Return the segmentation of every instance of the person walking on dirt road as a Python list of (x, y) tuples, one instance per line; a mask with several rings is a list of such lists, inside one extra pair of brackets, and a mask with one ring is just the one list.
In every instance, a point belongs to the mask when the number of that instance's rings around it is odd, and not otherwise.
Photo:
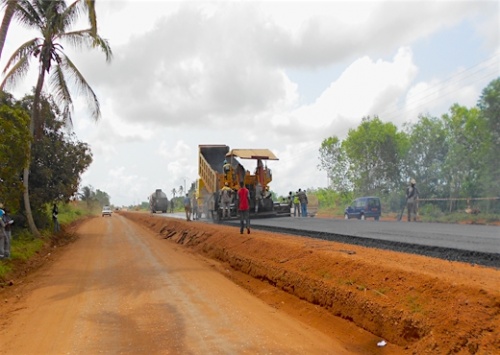
[(417, 210), (418, 206), (419, 191), (417, 187), (416, 188), (416, 183), (415, 179), (412, 178), (410, 181), (410, 186), (406, 189), (407, 217), (408, 222), (412, 221), (410, 220), (416, 221), (417, 219)]
[(184, 205), (185, 212), (187, 221), (191, 221), (191, 199), (190, 199), (188, 194), (186, 192), (186, 194), (183, 201)]
[(250, 220), (249, 207), (250, 209), (249, 201), (250, 197), (249, 190), (244, 186), (244, 182), (240, 180), (240, 188), (237, 193), (238, 195), (238, 209), (240, 216), (240, 234), (243, 234), (245, 224), (246, 228), (248, 234), (250, 234)]

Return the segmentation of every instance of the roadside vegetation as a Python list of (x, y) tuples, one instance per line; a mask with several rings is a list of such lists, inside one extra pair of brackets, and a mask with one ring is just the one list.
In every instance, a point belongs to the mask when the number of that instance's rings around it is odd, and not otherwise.
[[(425, 222), (483, 224), (500, 225), (500, 199), (483, 201), (477, 204), (480, 208), (473, 212), (467, 210), (467, 201), (462, 201), (456, 202), (452, 205), (453, 209), (450, 212), (450, 205), (449, 201), (425, 201), (420, 204), (418, 216), (419, 221)], [(349, 205), (356, 196), (352, 193), (340, 193), (330, 189), (309, 189), (308, 194), (317, 198), (319, 203), (317, 216), (343, 219), (345, 207)], [(382, 195), (381, 199), (382, 207), (382, 220), (397, 220), (405, 201), (402, 195), (399, 199), (399, 204), (393, 204), (391, 198), (386, 196)]]
[(423, 220), (442, 221), (455, 221), (465, 212), (474, 220), (494, 218), (500, 214), (500, 192), (498, 155), (500, 151), (500, 78), (496, 78), (485, 88), (474, 107), (465, 107), (456, 103), (445, 113), (438, 117), (423, 114), (416, 118), (407, 117), (408, 123), (400, 129), (390, 122), (384, 122), (383, 117), (363, 117), (358, 127), (350, 129), (344, 140), (334, 135), (321, 142), (319, 168), (327, 173), (333, 193), (326, 190), (307, 191), (318, 194), (321, 208), (341, 210), (355, 198), (363, 196), (377, 196), (381, 199), (384, 213), (398, 213), (405, 204), (405, 191), (411, 178), (416, 179), (420, 195), (420, 210)]
[[(44, 249), (48, 249), (66, 244), (74, 238), (70, 229), (72, 224), (88, 217), (97, 216), (101, 214), (100, 204), (97, 200), (90, 204), (85, 201), (74, 201), (60, 206), (58, 218), (61, 226), (60, 233), (54, 233), (52, 223), (47, 224), (45, 228), (40, 230), (40, 237), (35, 237), (26, 227), (13, 225), (11, 247), (11, 258), (0, 260), (0, 287), (8, 280), (11, 273), (15, 273), (19, 269), (23, 269), (26, 263), (35, 256), (41, 253)], [(51, 216), (51, 209), (47, 207), (47, 217)]]
[[(0, 31), (0, 56), (8, 57), (0, 85), (0, 204), (13, 220), (11, 258), (0, 262), (0, 280), (18, 269), (48, 246), (60, 244), (66, 239), (65, 227), (87, 215), (99, 213), (102, 205), (109, 204), (109, 196), (105, 193), (88, 186), (79, 191), (82, 175), (92, 162), (92, 152), (87, 143), (81, 142), (71, 130), (74, 116), (72, 93), (82, 94), (89, 109), (89, 117), (97, 121), (100, 116), (99, 101), (85, 78), (65, 52), (69, 48), (92, 50), (100, 50), (109, 62), (112, 57), (111, 49), (106, 40), (98, 35), (94, 1), (78, 0), (68, 3), (64, 0), (47, 1), (3, 1), (5, 6)], [(26, 39), (13, 53), (3, 53), (3, 48), (8, 36), (11, 25), (25, 25), (35, 37)], [(14, 97), (8, 90), (25, 81), (26, 74), (33, 68), (38, 74), (31, 90), (20, 99)], [(58, 220), (62, 228), (60, 232), (53, 234), (52, 209), (55, 204), (59, 208)]]

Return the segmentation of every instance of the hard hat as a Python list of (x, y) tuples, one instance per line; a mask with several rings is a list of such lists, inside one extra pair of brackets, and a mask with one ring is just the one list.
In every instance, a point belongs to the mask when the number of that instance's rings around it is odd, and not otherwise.
[(4, 210), (2, 209), (0, 209), (0, 216), (1, 218), (4, 214)]
[(413, 177), (410, 181), (411, 184), (416, 184), (416, 181)]

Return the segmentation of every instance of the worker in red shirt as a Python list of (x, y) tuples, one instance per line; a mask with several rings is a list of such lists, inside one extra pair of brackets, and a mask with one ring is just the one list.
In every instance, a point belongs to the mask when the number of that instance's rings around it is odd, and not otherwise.
[(246, 222), (246, 229), (248, 234), (250, 234), (250, 227), (249, 204), (249, 190), (244, 186), (244, 182), (240, 180), (240, 188), (238, 191), (238, 209), (240, 216), (240, 234), (243, 234), (244, 229), (244, 225)]

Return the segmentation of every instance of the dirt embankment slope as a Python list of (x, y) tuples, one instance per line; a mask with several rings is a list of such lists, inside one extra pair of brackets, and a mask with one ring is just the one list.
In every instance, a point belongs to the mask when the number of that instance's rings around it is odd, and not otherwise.
[[(256, 295), (265, 298), (264, 289), (271, 285), (285, 297), (292, 295), (327, 310), (333, 315), (346, 319), (410, 353), (500, 354), (500, 270), (466, 264), (324, 241), (256, 231), (241, 236), (237, 228), (200, 222), (191, 222), (137, 213), (122, 212), (124, 216), (153, 230), (163, 237), (223, 263), (231, 270), (230, 277)], [(272, 301), (279, 309), (286, 303), (280, 302), (279, 295), (275, 294)], [(325, 329), (327, 333), (333, 330)]]

